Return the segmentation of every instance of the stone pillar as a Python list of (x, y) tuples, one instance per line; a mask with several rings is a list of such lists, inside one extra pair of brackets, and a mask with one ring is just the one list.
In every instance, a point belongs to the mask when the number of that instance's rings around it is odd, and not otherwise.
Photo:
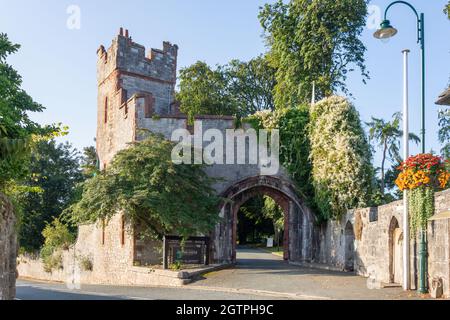
[(0, 300), (11, 300), (15, 298), (16, 267), (17, 245), (17, 241), (15, 229), (15, 217), (13, 213), (13, 208), (11, 202), (4, 195), (0, 193)]
[(232, 204), (228, 203), (221, 208), (220, 214), (220, 222), (216, 226), (212, 235), (212, 244), (211, 249), (212, 251), (213, 263), (233, 263), (234, 248), (233, 223), (234, 222), (233, 215), (234, 210)]
[(302, 238), (301, 240), (302, 235), (301, 216), (298, 207), (293, 201), (289, 201), (288, 217), (289, 221), (288, 227), (289, 231), (289, 254), (290, 252), (289, 259), (291, 261), (300, 261), (302, 248), (301, 249)]

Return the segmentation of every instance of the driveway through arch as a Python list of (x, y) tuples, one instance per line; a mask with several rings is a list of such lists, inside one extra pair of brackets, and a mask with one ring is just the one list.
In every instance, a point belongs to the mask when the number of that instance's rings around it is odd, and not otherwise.
[(298, 195), (293, 184), (289, 181), (280, 177), (272, 176), (255, 176), (238, 181), (224, 191), (221, 195), (225, 200), (222, 205), (220, 211), (220, 215), (221, 221), (216, 227), (212, 235), (212, 256), (215, 263), (236, 263), (237, 215), (240, 207), (250, 199), (258, 195), (267, 195), (274, 199), (277, 203), (283, 209), (285, 216), (284, 253), (284, 260), (295, 261), (302, 261), (311, 262), (313, 253), (312, 246), (313, 225), (315, 217), (312, 213), (304, 204), (303, 200)]

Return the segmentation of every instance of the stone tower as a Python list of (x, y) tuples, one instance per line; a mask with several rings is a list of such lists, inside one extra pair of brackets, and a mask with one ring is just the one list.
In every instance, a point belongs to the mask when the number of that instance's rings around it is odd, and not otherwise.
[(97, 137), (97, 151), (101, 169), (105, 168), (119, 150), (125, 148), (127, 144), (136, 140), (138, 135), (137, 131), (139, 119), (173, 115), (178, 113), (177, 105), (174, 100), (176, 78), (178, 46), (164, 41), (162, 50), (151, 48), (146, 56), (146, 48), (132, 41), (128, 31), (121, 28), (118, 35), (114, 38), (110, 47), (106, 50), (104, 46), (100, 46), (97, 52), (98, 57), (97, 66), (98, 96)]

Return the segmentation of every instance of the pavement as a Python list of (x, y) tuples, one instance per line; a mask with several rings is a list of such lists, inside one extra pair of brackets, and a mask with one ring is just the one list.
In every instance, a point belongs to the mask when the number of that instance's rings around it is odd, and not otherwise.
[(187, 287), (192, 288), (214, 288), (218, 290), (231, 290), (235, 292), (258, 293), (293, 299), (324, 299), (367, 300), (382, 300), (413, 299), (418, 298), (415, 292), (405, 292), (400, 288), (388, 288), (377, 290), (368, 290), (367, 285), (367, 279), (350, 273), (304, 268), (289, 264), (280, 257), (258, 249), (248, 248), (241, 248), (238, 252), (238, 262), (235, 268), (207, 274)]
[(367, 289), (365, 278), (346, 273), (304, 268), (288, 264), (279, 257), (259, 249), (241, 248), (237, 255), (238, 262), (235, 268), (227, 269), (214, 272), (199, 277), (192, 283), (182, 287), (130, 287), (91, 285), (82, 285), (80, 289), (73, 290), (60, 283), (39, 282), (20, 279), (17, 283), (17, 298), (24, 300), (187, 300), (273, 300), (284, 299), (307, 300), (333, 299), (382, 300), (414, 299), (418, 298), (414, 292), (405, 293), (401, 288), (389, 288), (378, 290), (371, 290)]

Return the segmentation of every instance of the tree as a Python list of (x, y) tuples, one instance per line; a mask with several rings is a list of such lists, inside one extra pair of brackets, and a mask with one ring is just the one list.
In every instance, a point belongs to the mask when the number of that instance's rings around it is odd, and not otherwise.
[(334, 96), (323, 100), (311, 106), (310, 111), (310, 134), (312, 170), (312, 180), (314, 188), (314, 197), (322, 219), (337, 218), (346, 213), (348, 209), (367, 205), (373, 190), (373, 172), (370, 148), (360, 121), (359, 115), (354, 106), (346, 98)]
[(271, 220), (273, 224), (274, 232), (275, 232), (274, 237), (277, 246), (280, 246), (280, 235), (284, 229), (285, 218), (283, 210), (276, 202), (273, 198), (264, 195), (264, 206), (262, 210), (265, 218)]
[(439, 141), (442, 145), (441, 153), (447, 160), (450, 156), (450, 109), (446, 108), (448, 109), (445, 109), (439, 110), (438, 116), (439, 120), (439, 126), (438, 137)]
[(450, 1), (448, 1), (448, 2), (444, 9), (444, 13), (447, 14), (448, 19), (450, 19)]
[[(385, 193), (385, 163), (388, 159), (392, 162), (397, 163), (401, 162), (402, 158), (400, 154), (400, 141), (403, 135), (403, 131), (400, 129), (401, 113), (394, 113), (392, 121), (385, 121), (385, 120), (372, 117), (372, 121), (365, 124), (369, 127), (369, 139), (377, 143), (378, 147), (382, 149), (381, 175), (380, 192), (383, 197)], [(421, 141), (418, 136), (412, 133), (409, 134), (409, 139), (417, 143)]]
[(235, 103), (228, 92), (227, 84), (227, 80), (221, 67), (214, 70), (209, 67), (206, 63), (199, 61), (189, 67), (180, 70), (180, 80), (179, 91), (177, 94), (177, 99), (181, 105), (180, 110), (188, 115), (191, 123), (196, 115), (233, 115), (237, 113), (237, 109)]
[(260, 195), (250, 199), (240, 207), (238, 214), (238, 219), (237, 232), (239, 244), (247, 244), (249, 239), (251, 243), (257, 243), (263, 238), (271, 235), (274, 233), (272, 219), (265, 217), (263, 213), (264, 203), (264, 197)]
[(44, 243), (42, 232), (47, 224), (51, 223), (55, 218), (59, 218), (64, 210), (73, 202), (76, 197), (76, 186), (84, 179), (80, 167), (80, 159), (77, 151), (69, 143), (61, 144), (57, 144), (54, 140), (46, 141), (44, 140), (37, 143), (32, 151), (29, 171), (31, 175), (22, 183), (30, 190), (37, 190), (37, 192), (27, 192), (20, 196), (20, 203), (22, 211), (21, 223), (19, 233), (19, 238), (20, 246), (28, 251), (33, 251), (39, 249)]
[(303, 104), (294, 108), (278, 109), (273, 111), (267, 110), (257, 112), (243, 120), (252, 125), (254, 129), (267, 129), (265, 130), (279, 129), (280, 139), (280, 163), (288, 172), (295, 183), (297, 190), (305, 200), (307, 205), (312, 209), (315, 209), (314, 192), (311, 173), (312, 167), (310, 156), (311, 149), (309, 133), (310, 114), (309, 105)]
[(88, 222), (108, 221), (111, 217), (121, 212), (129, 223), (144, 229), (149, 236), (161, 239), (164, 234), (173, 233), (186, 236), (209, 232), (215, 225), (218, 217), (217, 208), (219, 199), (210, 185), (216, 181), (207, 176), (201, 165), (177, 165), (172, 162), (171, 155), (174, 144), (158, 135), (150, 134), (148, 138), (143, 141), (135, 143), (128, 148), (119, 152), (114, 158), (107, 170), (84, 182), (81, 200), (70, 207), (66, 212), (71, 215), (72, 221), (77, 223)]
[(236, 102), (239, 116), (244, 117), (252, 114), (258, 111), (275, 109), (273, 98), (273, 90), (276, 84), (275, 75), (275, 69), (269, 65), (265, 56), (260, 56), (247, 62), (243, 62), (238, 60), (233, 60), (227, 65), (223, 67), (228, 83), (229, 93)]
[(365, 47), (359, 38), (364, 27), (367, 8), (365, 0), (291, 0), (288, 4), (280, 0), (273, 4), (267, 4), (260, 10), (259, 19), (264, 30), (267, 44), (270, 49), (269, 60), (272, 67), (276, 69), (276, 84), (274, 92), (275, 104), (277, 108), (293, 107), (311, 100), (313, 81), (316, 85), (316, 94), (319, 99), (330, 95), (339, 89), (346, 93), (347, 89), (345, 83), (348, 73), (353, 70), (353, 65), (359, 68), (364, 82), (369, 78), (364, 62)]
[(86, 178), (89, 178), (99, 173), (98, 166), (98, 159), (96, 149), (93, 145), (88, 147), (83, 148), (83, 155), (81, 158), (81, 168), (83, 169), (83, 173)]
[(58, 130), (53, 126), (41, 126), (31, 120), (28, 114), (30, 112), (41, 112), (44, 110), (43, 106), (37, 103), (21, 88), (22, 80), (21, 76), (6, 62), (6, 58), (11, 54), (16, 53), (21, 46), (11, 43), (6, 34), (0, 32), (0, 188), (3, 192), (7, 192), (7, 185), (11, 180), (16, 179), (20, 180), (26, 176), (28, 163), (29, 148), (33, 135), (46, 135)]
[(268, 62), (264, 56), (260, 56), (247, 62), (237, 60), (233, 60), (228, 64), (221, 66), (217, 66), (214, 70), (203, 62), (198, 62), (191, 66), (180, 71), (180, 88), (177, 98), (181, 104), (181, 111), (187, 114), (191, 121), (197, 115), (205, 114), (212, 115), (232, 115), (241, 118), (262, 110), (274, 110), (273, 96), (272, 92), (275, 85), (275, 69), (269, 66)]

